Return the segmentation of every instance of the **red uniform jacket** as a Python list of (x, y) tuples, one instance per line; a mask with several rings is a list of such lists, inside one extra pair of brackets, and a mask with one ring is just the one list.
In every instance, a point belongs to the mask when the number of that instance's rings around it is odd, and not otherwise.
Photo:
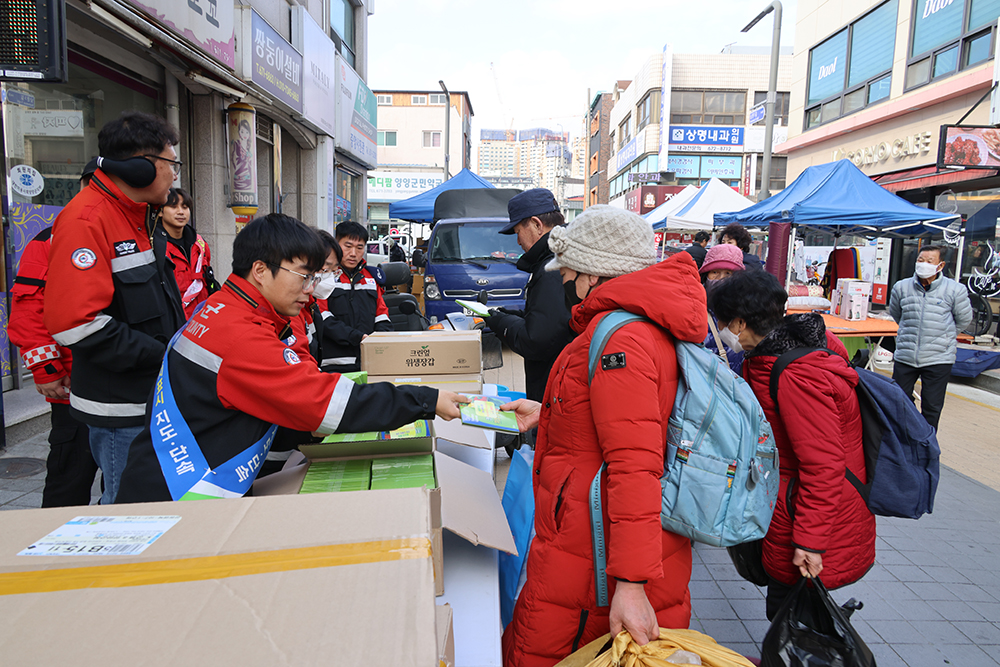
[[(27, 244), (21, 256), (18, 273), (14, 281), (8, 331), (11, 342), (19, 347), (25, 367), (32, 372), (36, 384), (51, 383), (70, 374), (72, 365), (70, 349), (57, 344), (45, 327), (43, 319), (44, 298), (51, 242), (51, 228), (45, 228)], [(46, 401), (67, 404), (69, 400), (59, 400), (46, 397)]]
[(130, 200), (99, 168), (88, 186), (71, 200), (54, 222), (43, 321), (56, 342), (73, 350), (71, 415), (79, 421), (92, 426), (117, 427), (141, 425), (146, 402), (168, 340), (184, 323), (179, 293), (172, 272), (165, 259), (166, 233), (159, 229), (154, 235), (150, 206)]
[(367, 267), (363, 262), (352, 274), (342, 272), (335, 289), (329, 298), (318, 302), (324, 320), (323, 335), (323, 368), (328, 371), (336, 370), (345, 372), (360, 370), (360, 343), (363, 336), (378, 331), (394, 331), (383, 296), (384, 290), (384, 277), (380, 269)]
[[(534, 466), (535, 536), (527, 561), (527, 579), (503, 638), (505, 666), (512, 667), (552, 665), (609, 630), (609, 607), (596, 607), (590, 512), (587, 492), (603, 461), (608, 463), (606, 482), (603, 486), (609, 592), (613, 596), (616, 579), (645, 583), (646, 594), (662, 627), (687, 628), (690, 618), (691, 545), (688, 538), (663, 530), (660, 523), (661, 491), (668, 423), (677, 391), (678, 375), (674, 338), (699, 343), (707, 333), (706, 298), (694, 262), (688, 254), (680, 254), (644, 270), (618, 277), (593, 289), (584, 302), (573, 310), (571, 326), (580, 335), (563, 350), (550, 373), (542, 408)], [(638, 322), (623, 326), (608, 339), (604, 353), (625, 353), (625, 366), (611, 370), (598, 369), (588, 384), (588, 349), (600, 315), (618, 308), (648, 317), (653, 323)]]
[(207, 299), (209, 295), (208, 287), (205, 282), (203, 271), (205, 267), (210, 266), (211, 255), (209, 247), (202, 237), (188, 227), (184, 227), (185, 241), (190, 243), (190, 257), (185, 256), (185, 254), (177, 244), (169, 240), (166, 246), (166, 254), (174, 266), (174, 274), (181, 297), (185, 318), (190, 319), (198, 305)]

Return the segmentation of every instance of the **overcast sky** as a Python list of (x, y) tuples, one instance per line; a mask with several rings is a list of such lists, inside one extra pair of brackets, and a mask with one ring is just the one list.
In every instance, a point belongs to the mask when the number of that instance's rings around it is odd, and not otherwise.
[[(375, 14), (369, 18), (369, 87), (373, 89), (414, 89), (439, 90), (438, 80), (443, 80), (451, 91), (468, 91), (475, 114), (473, 121), (474, 142), (478, 142), (479, 129), (549, 127), (579, 136), (587, 103), (587, 92), (610, 91), (616, 80), (631, 80), (645, 61), (669, 42), (676, 53), (719, 53), (726, 44), (770, 46), (773, 22), (769, 15), (745, 35), (738, 32), (769, 4), (766, 0), (511, 0), (488, 2), (481, 0), (375, 0)], [(782, 46), (793, 46), (796, 0), (783, 1)]]

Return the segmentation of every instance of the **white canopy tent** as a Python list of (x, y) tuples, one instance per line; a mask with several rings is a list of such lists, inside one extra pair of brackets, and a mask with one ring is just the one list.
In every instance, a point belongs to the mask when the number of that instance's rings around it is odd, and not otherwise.
[[(714, 225), (714, 217), (716, 213), (735, 211), (741, 211), (753, 205), (752, 201), (744, 197), (718, 179), (713, 178), (678, 208), (668, 211), (662, 222), (653, 224), (653, 229), (674, 229), (711, 231)], [(649, 214), (651, 217), (659, 208)], [(674, 201), (670, 200), (664, 206)]]
[(689, 185), (683, 189), (661, 205), (643, 216), (655, 229), (662, 229), (664, 223), (669, 215), (684, 207), (690, 200), (698, 194), (699, 189), (697, 186)]

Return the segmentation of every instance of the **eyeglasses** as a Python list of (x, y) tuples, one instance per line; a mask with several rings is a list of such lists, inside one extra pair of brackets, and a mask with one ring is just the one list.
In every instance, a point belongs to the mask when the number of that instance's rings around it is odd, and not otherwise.
[(183, 162), (178, 160), (173, 160), (156, 155), (144, 155), (144, 157), (151, 158), (155, 160), (161, 160), (170, 163), (172, 169), (175, 176), (179, 176)]
[(303, 274), (280, 265), (269, 262), (265, 262), (266, 264), (286, 271), (302, 278), (303, 279), (302, 292), (315, 288), (322, 280), (325, 276), (325, 274)]

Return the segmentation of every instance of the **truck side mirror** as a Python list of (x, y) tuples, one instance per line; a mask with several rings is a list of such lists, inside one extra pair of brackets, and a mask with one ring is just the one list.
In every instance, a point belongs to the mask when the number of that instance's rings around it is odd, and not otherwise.
[(415, 249), (412, 254), (411, 258), (411, 262), (414, 267), (419, 268), (424, 268), (426, 264), (424, 253), (421, 249)]

